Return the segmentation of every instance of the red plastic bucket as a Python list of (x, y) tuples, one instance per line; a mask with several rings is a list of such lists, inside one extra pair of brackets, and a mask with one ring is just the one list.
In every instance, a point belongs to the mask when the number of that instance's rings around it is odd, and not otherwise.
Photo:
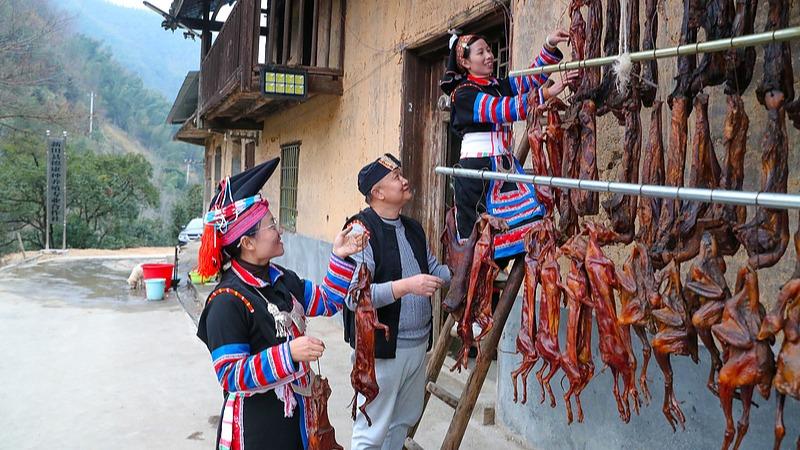
[(165, 292), (170, 288), (173, 277), (174, 264), (166, 263), (151, 263), (142, 265), (144, 280), (161, 278), (166, 280), (165, 287)]

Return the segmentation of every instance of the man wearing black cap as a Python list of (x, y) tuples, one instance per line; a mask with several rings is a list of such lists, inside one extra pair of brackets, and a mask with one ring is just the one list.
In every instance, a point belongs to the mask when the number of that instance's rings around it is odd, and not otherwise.
[[(430, 298), (434, 292), (450, 281), (450, 272), (447, 266), (438, 263), (429, 250), (423, 228), (418, 222), (399, 213), (413, 196), (408, 182), (402, 175), (399, 161), (389, 153), (360, 169), (358, 177), (358, 189), (364, 196), (369, 206), (348, 221), (354, 230), (365, 229), (369, 232), (369, 244), (362, 252), (352, 255), (358, 264), (365, 263), (373, 275), (372, 300), (377, 311), (379, 321), (390, 328), (390, 339), (386, 340), (382, 331), (376, 331), (376, 376), (380, 390), (377, 398), (367, 407), (373, 426), (368, 426), (365, 417), (358, 411), (354, 426), (351, 446), (352, 450), (375, 449), (397, 450), (402, 449), (408, 429), (416, 423), (422, 413), (425, 379), (425, 355), (431, 344), (432, 312)], [(345, 337), (351, 346), (355, 347), (354, 304), (352, 298), (347, 298), (348, 309), (344, 311)], [(356, 276), (351, 283), (351, 287), (358, 283)]]

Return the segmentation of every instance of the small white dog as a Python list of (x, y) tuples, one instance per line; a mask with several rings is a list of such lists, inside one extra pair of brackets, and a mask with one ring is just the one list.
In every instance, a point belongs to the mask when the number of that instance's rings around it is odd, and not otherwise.
[(127, 281), (129, 285), (130, 289), (142, 289), (144, 286), (143, 269), (142, 264), (137, 264), (133, 269)]

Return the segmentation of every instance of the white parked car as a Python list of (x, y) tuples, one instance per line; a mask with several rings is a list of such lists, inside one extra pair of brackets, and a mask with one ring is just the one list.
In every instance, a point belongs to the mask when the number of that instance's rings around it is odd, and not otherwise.
[(178, 236), (178, 240), (181, 245), (184, 245), (192, 241), (198, 240), (201, 238), (203, 231), (203, 218), (194, 218), (182, 229)]

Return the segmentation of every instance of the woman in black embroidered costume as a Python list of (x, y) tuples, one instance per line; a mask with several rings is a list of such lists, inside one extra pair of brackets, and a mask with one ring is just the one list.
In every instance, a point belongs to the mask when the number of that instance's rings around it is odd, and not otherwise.
[[(511, 123), (526, 119), (528, 112), (528, 96), (536, 89), (540, 104), (563, 91), (566, 85), (576, 77), (577, 73), (567, 73), (563, 79), (549, 85), (546, 74), (497, 79), (492, 76), (494, 57), (485, 38), (478, 35), (465, 35), (452, 38), (448, 68), (440, 83), (442, 91), (451, 97), (453, 130), (462, 138), (459, 163), (462, 168), (510, 171), (523, 174), (523, 169), (512, 153)], [(456, 219), (459, 237), (464, 240), (469, 236), (476, 220), (482, 212), (506, 219), (510, 227), (508, 232), (498, 234), (495, 240), (495, 259), (508, 258), (524, 251), (524, 236), (532, 223), (544, 215), (544, 206), (539, 203), (532, 185), (462, 178), (455, 178)], [(561, 29), (547, 37), (545, 45), (531, 67), (558, 63), (564, 57), (556, 45), (569, 39), (568, 33)]]
[(346, 229), (336, 237), (325, 277), (321, 284), (302, 279), (292, 271), (269, 262), (283, 253), (281, 232), (269, 210), (269, 203), (258, 193), (280, 161), (276, 158), (221, 182), (217, 193), (206, 216), (198, 270), (203, 276), (212, 276), (222, 269), (221, 281), (207, 301), (198, 325), (198, 337), (208, 346), (216, 374), (225, 396), (217, 438), (217, 448), (228, 450), (266, 449), (301, 450), (307, 448), (308, 412), (312, 374), (309, 363), (318, 359), (324, 351), (324, 342), (305, 334), (306, 316), (333, 315), (342, 308), (355, 267), (350, 255), (362, 250), (366, 243), (365, 235), (347, 237), (351, 229)]

